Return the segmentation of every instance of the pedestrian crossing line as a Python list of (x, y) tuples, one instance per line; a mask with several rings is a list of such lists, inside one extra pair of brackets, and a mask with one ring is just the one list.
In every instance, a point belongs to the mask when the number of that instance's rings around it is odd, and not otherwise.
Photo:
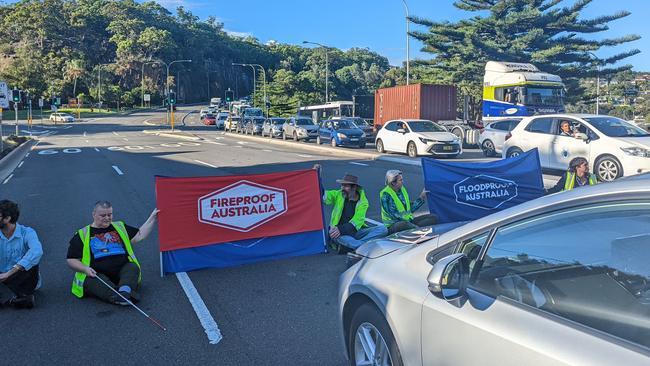
[(124, 175), (124, 174), (120, 169), (120, 168), (114, 165), (111, 167), (116, 171), (118, 175)]
[(191, 280), (186, 272), (178, 272), (176, 276), (196, 314), (208, 338), (210, 344), (218, 344), (223, 338), (220, 330), (217, 324)]

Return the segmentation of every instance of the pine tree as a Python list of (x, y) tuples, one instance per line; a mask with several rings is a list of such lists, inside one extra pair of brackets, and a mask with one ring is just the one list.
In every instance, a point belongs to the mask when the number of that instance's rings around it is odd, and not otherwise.
[[(428, 27), (428, 32), (411, 32), (412, 36), (425, 44), (423, 51), (433, 54), (433, 59), (423, 62), (449, 74), (453, 83), (463, 83), (475, 101), (480, 99), (485, 62), (490, 61), (531, 62), (541, 70), (561, 76), (566, 84), (568, 100), (572, 101), (580, 99), (583, 92), (578, 83), (578, 78), (595, 77), (599, 67), (601, 77), (632, 69), (631, 65), (614, 66), (616, 63), (641, 51), (634, 49), (598, 60), (593, 53), (604, 47), (616, 46), (640, 39), (638, 35), (593, 40), (593, 34), (608, 31), (610, 22), (627, 17), (631, 13), (623, 11), (586, 20), (580, 14), (593, 0), (577, 0), (565, 6), (565, 0), (457, 0), (454, 5), (459, 9), (482, 14), (456, 22), (435, 22), (419, 18), (411, 18), (414, 23)], [(584, 35), (590, 35), (588, 40)]]

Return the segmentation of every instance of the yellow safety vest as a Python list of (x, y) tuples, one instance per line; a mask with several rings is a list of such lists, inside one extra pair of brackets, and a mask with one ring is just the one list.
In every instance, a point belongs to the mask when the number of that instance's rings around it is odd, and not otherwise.
[[(574, 188), (576, 181), (576, 174), (571, 172), (567, 172), (565, 184), (563, 191), (571, 190)], [(588, 179), (588, 183), (589, 185), (593, 185), (597, 184), (597, 180), (595, 176), (596, 175), (590, 174)]]
[[(381, 196), (385, 193), (389, 195), (393, 199), (402, 219), (409, 221), (413, 219), (413, 216), (411, 212), (411, 207), (410, 200), (408, 194), (406, 190), (402, 185), (401, 192), (405, 200), (406, 208), (395, 192), (390, 186), (386, 186), (380, 193), (380, 202), (381, 200)], [(392, 224), (392, 219), (384, 209), (382, 204), (381, 210), (382, 220), (387, 227)]]
[[(140, 265), (132, 249), (131, 242), (124, 223), (121, 221), (111, 223), (121, 238), (127, 252), (129, 261), (135, 263), (140, 269)], [(81, 261), (84, 265), (89, 266), (91, 260), (90, 245), (90, 225), (78, 230), (78, 233), (83, 245), (83, 249)], [(84, 290), (83, 286), (87, 275), (81, 272), (76, 272), (72, 284), (72, 293), (79, 298), (84, 297)], [(140, 284), (141, 278), (141, 274), (137, 280)]]

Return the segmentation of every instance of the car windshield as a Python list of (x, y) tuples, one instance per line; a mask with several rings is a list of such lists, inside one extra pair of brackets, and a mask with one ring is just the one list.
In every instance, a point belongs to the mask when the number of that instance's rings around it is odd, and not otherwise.
[(413, 132), (445, 132), (447, 130), (431, 121), (412, 121), (407, 123)]
[(272, 118), (271, 123), (275, 125), (279, 124), (283, 124), (287, 121), (284, 119), (273, 119)]
[(366, 127), (370, 125), (365, 119), (358, 117), (353, 117), (355, 118), (350, 118), (346, 120), (353, 122), (356, 126), (357, 126), (361, 128)]
[(349, 129), (358, 127), (352, 122), (347, 120), (341, 120), (339, 121), (333, 121), (334, 130), (335, 129)]
[(301, 118), (302, 119), (297, 119), (295, 120), (296, 125), (302, 126), (306, 126), (313, 125), (313, 123), (311, 119), (307, 119)]
[(638, 127), (619, 118), (607, 116), (603, 116), (601, 117), (593, 117), (585, 118), (593, 127), (607, 136), (612, 137), (641, 137), (650, 136), (650, 134), (639, 127)]

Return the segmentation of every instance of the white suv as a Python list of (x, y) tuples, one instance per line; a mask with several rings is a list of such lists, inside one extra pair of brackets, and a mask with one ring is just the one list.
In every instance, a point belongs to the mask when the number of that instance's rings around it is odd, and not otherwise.
[[(650, 134), (637, 126), (618, 118), (604, 115), (557, 114), (524, 118), (508, 135), (503, 147), (502, 156), (507, 157), (517, 156), (523, 152), (534, 148), (538, 148), (542, 168), (558, 170), (566, 170), (570, 161), (579, 156), (587, 159), (594, 172), (600, 181), (611, 181), (622, 176), (627, 176), (650, 171)], [(565, 121), (570, 124), (569, 134), (562, 134), (561, 125)]]

